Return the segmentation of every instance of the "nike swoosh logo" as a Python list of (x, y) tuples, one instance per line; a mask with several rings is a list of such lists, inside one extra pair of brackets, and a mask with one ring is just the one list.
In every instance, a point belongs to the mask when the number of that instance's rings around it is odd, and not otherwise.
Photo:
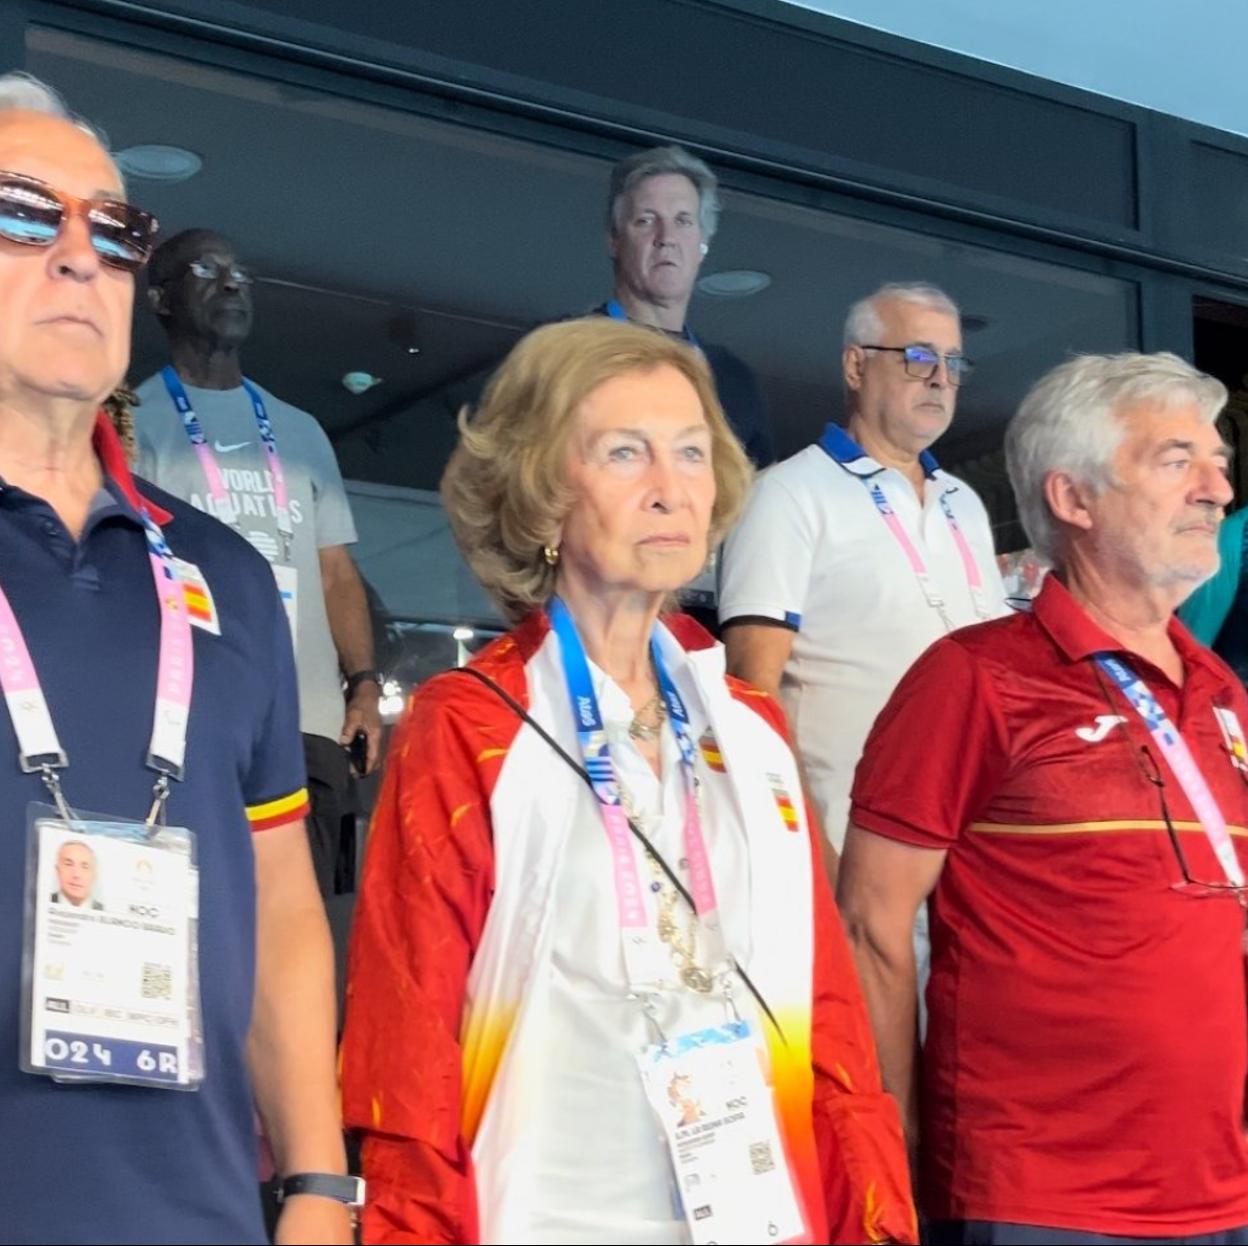
[(234, 443), (226, 445), (216, 441), (213, 446), (218, 453), (228, 453), (248, 446), (251, 442), (247, 441), (239, 443)]
[(1126, 718), (1120, 715), (1097, 715), (1095, 728), (1083, 727), (1077, 728), (1075, 734), (1082, 740), (1088, 743), (1099, 743), (1118, 725), (1127, 722)]

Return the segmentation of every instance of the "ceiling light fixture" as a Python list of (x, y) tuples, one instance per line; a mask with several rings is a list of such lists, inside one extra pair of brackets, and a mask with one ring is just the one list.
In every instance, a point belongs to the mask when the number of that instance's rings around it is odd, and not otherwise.
[(181, 147), (161, 144), (140, 144), (128, 147), (114, 154), (115, 161), (125, 176), (143, 180), (172, 183), (188, 180), (201, 170), (203, 163), (202, 159), (197, 153)]
[(342, 385), (353, 395), (360, 396), (382, 382), (382, 378), (365, 371), (352, 371), (345, 374), (341, 379)]
[(696, 283), (697, 288), (701, 293), (717, 297), (732, 298), (747, 297), (758, 293), (770, 286), (772, 279), (769, 273), (757, 270), (738, 269), (721, 271), (707, 274), (699, 278)]

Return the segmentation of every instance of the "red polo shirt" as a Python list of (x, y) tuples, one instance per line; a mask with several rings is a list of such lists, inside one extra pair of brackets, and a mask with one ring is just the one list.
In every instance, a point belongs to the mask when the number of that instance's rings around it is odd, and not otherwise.
[(874, 726), (855, 778), (852, 821), (872, 833), (949, 852), (932, 901), (932, 974), (927, 996), (930, 1018), (923, 1062), (923, 1209), (933, 1218), (990, 1219), (1112, 1234), (1169, 1237), (1248, 1226), (1248, 1149), (1243, 1126), (1248, 1043), (1241, 908), (1231, 898), (1199, 899), (1173, 889), (1182, 877), (1140, 749), (1149, 748), (1165, 782), (1165, 796), (1194, 878), (1225, 879), (1190, 805), (1134, 709), (1091, 659), (1098, 650), (1124, 655), (1182, 733), (1213, 792), (1248, 866), (1248, 784), (1232, 762), (1212, 707), (1231, 708), (1248, 728), (1248, 698), (1230, 670), (1174, 621), (1170, 632), (1186, 668), (1181, 690), (1146, 660), (1120, 650), (1052, 576), (1030, 612), (962, 630), (934, 644), (905, 677)]

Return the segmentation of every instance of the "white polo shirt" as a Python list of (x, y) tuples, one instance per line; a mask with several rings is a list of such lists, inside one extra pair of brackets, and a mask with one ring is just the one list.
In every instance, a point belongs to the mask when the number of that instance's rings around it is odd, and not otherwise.
[[(839, 426), (829, 424), (820, 441), (761, 474), (740, 521), (726, 541), (721, 558), (720, 623), (752, 616), (779, 622), (797, 632), (781, 682), (781, 695), (826, 833), (839, 852), (844, 840), (853, 775), (872, 723), (913, 661), (949, 628), (928, 597), (937, 594), (953, 629), (1007, 613), (1004, 588), (996, 565), (989, 521), (981, 500), (968, 485), (940, 469), (929, 452), (920, 457), (926, 476), (922, 505), (906, 476), (871, 459)], [(926, 568), (930, 591), (926, 595), (905, 548), (886, 522), (870, 490), (877, 485)], [(983, 584), (977, 604), (944, 499), (964, 537)], [(922, 748), (923, 724), (915, 724), (915, 746)]]

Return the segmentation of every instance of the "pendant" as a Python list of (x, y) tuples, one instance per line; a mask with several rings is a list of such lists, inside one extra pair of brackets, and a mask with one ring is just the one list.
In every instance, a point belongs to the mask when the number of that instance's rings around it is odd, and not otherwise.
[(705, 994), (710, 992), (713, 986), (713, 980), (710, 974), (695, 964), (690, 964), (680, 971), (681, 980), (688, 988), (698, 993)]

